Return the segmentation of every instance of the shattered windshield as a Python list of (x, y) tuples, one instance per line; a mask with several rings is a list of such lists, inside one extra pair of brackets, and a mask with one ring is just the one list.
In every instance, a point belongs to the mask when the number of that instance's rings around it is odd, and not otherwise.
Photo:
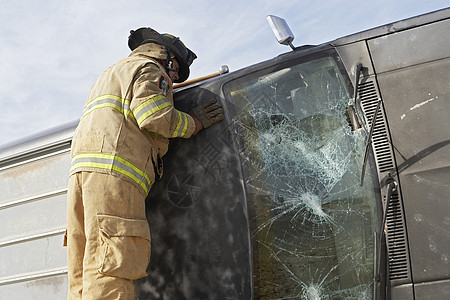
[(225, 86), (225, 93), (236, 111), (233, 121), (242, 163), (250, 219), (253, 259), (253, 279), (255, 299), (372, 299), (374, 274), (374, 234), (377, 221), (376, 203), (377, 199), (375, 173), (372, 166), (368, 164), (364, 185), (360, 186), (365, 136), (358, 130), (352, 130), (345, 112), (352, 101), (349, 92), (349, 86), (342, 74), (337, 57), (325, 56), (254, 74), (238, 79)]

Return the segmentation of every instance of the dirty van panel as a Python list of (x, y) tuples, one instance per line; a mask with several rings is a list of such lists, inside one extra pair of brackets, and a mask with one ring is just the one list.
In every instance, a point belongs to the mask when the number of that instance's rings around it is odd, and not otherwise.
[(365, 147), (365, 136), (361, 130), (352, 130), (345, 111), (352, 102), (348, 79), (338, 58), (333, 52), (327, 52), (321, 56), (308, 57), (240, 78), (225, 85), (225, 93), (229, 104), (241, 162), (249, 210), (252, 247), (254, 294), (256, 299), (302, 298), (307, 299), (372, 299), (374, 290), (374, 276), (378, 243), (375, 239), (375, 232), (379, 232), (379, 205), (378, 180), (373, 163), (368, 166), (364, 186), (359, 186)]
[[(172, 140), (169, 151), (164, 158), (165, 175), (153, 187), (147, 200), (147, 214), (152, 236), (152, 254), (147, 277), (141, 283), (140, 299), (251, 299), (251, 266), (248, 219), (245, 197), (241, 178), (239, 158), (234, 148), (228, 121), (225, 120), (189, 139)], [(206, 102), (217, 96), (199, 88), (191, 91), (177, 94), (175, 100), (179, 109), (190, 105), (192, 99)]]
[[(450, 248), (449, 219), (450, 204), (448, 197), (450, 190), (449, 182), (450, 164), (450, 127), (446, 124), (450, 118), (450, 58), (448, 31), (450, 20), (448, 19), (369, 41), (375, 68), (380, 70), (377, 76), (385, 107), (393, 143), (404, 204), (411, 263), (414, 282), (427, 283), (431, 287), (430, 281), (436, 281), (436, 290), (443, 293), (444, 279), (448, 288)], [(434, 294), (436, 298), (446, 298), (444, 294)]]
[(448, 58), (448, 50), (450, 46), (450, 41), (448, 38), (448, 29), (450, 25), (450, 18), (422, 26), (386, 35), (381, 37), (368, 40), (368, 45), (373, 56), (374, 66), (378, 74), (393, 70), (396, 70), (442, 59)]

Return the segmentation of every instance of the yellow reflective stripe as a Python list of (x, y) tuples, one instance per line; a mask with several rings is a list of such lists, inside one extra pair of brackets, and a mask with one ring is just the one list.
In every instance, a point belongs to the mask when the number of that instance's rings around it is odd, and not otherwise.
[(173, 137), (177, 137), (179, 129), (180, 129), (181, 123), (181, 117), (182, 119), (181, 112), (179, 111), (177, 111), (178, 115), (178, 119), (179, 119), (176, 127), (172, 136)]
[(70, 172), (75, 172), (77, 169), (90, 168), (107, 170), (111, 170), (126, 176), (138, 184), (147, 194), (150, 189), (152, 185), (150, 179), (146, 173), (135, 166), (131, 163), (124, 159), (116, 155), (104, 153), (82, 153), (74, 156), (72, 160), (72, 164)]
[(103, 95), (96, 98), (89, 102), (84, 108), (82, 118), (89, 114), (93, 111), (99, 109), (107, 107), (112, 108), (120, 112), (120, 113), (134, 117), (130, 109), (130, 100), (120, 98), (119, 96), (109, 95)]
[(161, 95), (158, 95), (148, 99), (136, 107), (133, 111), (133, 113), (135, 117), (138, 124), (141, 125), (144, 121), (148, 117), (156, 112), (161, 110), (167, 107), (172, 106), (172, 104), (168, 99)]
[(186, 114), (182, 112), (178, 111), (179, 119), (176, 127), (172, 136), (173, 137), (183, 137), (185, 134), (187, 130), (188, 126), (188, 118)]

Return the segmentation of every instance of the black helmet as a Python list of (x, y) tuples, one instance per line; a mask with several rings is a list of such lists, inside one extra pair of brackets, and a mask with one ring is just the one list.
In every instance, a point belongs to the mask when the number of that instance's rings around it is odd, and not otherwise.
[[(142, 44), (149, 43), (155, 43), (159, 44), (163, 46), (169, 51), (174, 54), (180, 66), (179, 72), (179, 79), (174, 82), (178, 82), (177, 83), (185, 81), (189, 76), (190, 71), (189, 68), (193, 61), (197, 56), (190, 50), (185, 46), (179, 38), (169, 34), (165, 34), (161, 35), (156, 31), (150, 28), (141, 28), (134, 31), (130, 31), (130, 35), (128, 39), (128, 45), (132, 51)], [(166, 59), (166, 68), (167, 68), (171, 60), (169, 53)]]

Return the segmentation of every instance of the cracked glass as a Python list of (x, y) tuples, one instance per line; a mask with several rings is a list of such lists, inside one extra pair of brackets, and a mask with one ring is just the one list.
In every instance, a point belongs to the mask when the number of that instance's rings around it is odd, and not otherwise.
[(240, 154), (250, 220), (253, 264), (253, 282), (255, 299), (372, 299), (373, 293), (375, 250), (374, 233), (379, 222), (377, 218), (377, 179), (374, 167), (368, 163), (365, 175), (364, 185), (360, 186), (361, 171), (365, 148), (365, 134), (360, 130), (351, 130), (347, 110), (352, 101), (349, 91), (350, 87), (337, 57), (333, 55), (320, 57), (316, 57), (285, 66), (277, 66), (235, 80), (224, 86), (225, 93), (236, 114), (232, 121)]

